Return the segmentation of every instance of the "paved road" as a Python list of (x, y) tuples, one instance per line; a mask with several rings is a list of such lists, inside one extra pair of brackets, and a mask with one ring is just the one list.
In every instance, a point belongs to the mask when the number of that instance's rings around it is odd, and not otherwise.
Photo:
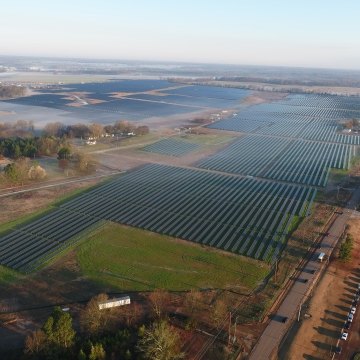
[[(329, 235), (324, 237), (321, 242), (321, 248), (315, 252), (313, 258), (308, 261), (297, 278), (294, 282), (290, 290), (278, 309), (277, 313), (271, 319), (255, 347), (250, 355), (250, 360), (269, 360), (277, 349), (281, 341), (291, 324), (291, 321), (296, 319), (307, 294), (310, 289), (319, 276), (320, 272), (326, 268), (326, 261), (320, 263), (317, 259), (320, 252), (324, 252), (328, 258), (342, 233), (347, 222), (350, 217), (355, 215), (356, 211), (353, 210), (360, 200), (360, 190), (356, 190), (348, 204), (348, 208), (341, 214), (337, 215), (329, 230)], [(311, 272), (315, 269), (315, 275)]]

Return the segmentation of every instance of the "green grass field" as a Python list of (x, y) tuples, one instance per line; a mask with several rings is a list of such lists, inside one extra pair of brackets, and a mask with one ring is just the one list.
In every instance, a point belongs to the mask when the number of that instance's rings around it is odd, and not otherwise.
[(193, 288), (203, 289), (208, 288), (228, 288), (238, 291), (246, 291), (254, 288), (268, 273), (269, 269), (265, 263), (204, 247), (184, 241), (176, 240), (170, 237), (138, 229), (111, 223), (107, 223), (104, 227), (83, 240), (77, 251), (77, 258), (81, 269), (81, 273), (91, 280), (103, 285), (121, 290), (141, 291), (162, 288), (170, 290), (185, 290)]

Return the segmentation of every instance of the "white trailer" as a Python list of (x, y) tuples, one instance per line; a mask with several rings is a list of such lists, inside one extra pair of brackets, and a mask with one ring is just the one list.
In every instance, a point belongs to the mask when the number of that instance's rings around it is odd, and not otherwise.
[(322, 262), (325, 257), (325, 253), (321, 252), (318, 256), (317, 260), (320, 262)]
[(128, 305), (131, 303), (130, 297), (129, 296), (125, 296), (123, 297), (111, 299), (103, 302), (98, 303), (99, 308), (100, 310), (110, 308), (121, 306)]

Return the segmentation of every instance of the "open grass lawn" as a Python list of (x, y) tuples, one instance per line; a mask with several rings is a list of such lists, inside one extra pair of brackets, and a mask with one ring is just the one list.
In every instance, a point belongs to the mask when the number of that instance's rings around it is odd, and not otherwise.
[(107, 223), (104, 227), (85, 239), (79, 247), (77, 253), (78, 262), (82, 273), (91, 280), (104, 285), (121, 290), (141, 291), (162, 288), (170, 290), (185, 290), (193, 288), (203, 289), (208, 288), (228, 288), (237, 291), (247, 291), (255, 287), (267, 274), (269, 270), (268, 266), (264, 263), (243, 257), (218, 251), (180, 240), (176, 240), (170, 237), (138, 229), (111, 223)]

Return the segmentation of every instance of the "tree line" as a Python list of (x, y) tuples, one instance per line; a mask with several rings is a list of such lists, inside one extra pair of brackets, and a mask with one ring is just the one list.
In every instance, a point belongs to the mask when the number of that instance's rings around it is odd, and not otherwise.
[(68, 142), (64, 138), (60, 138), (44, 135), (46, 136), (39, 136), (23, 138), (21, 137), (16, 137), (0, 139), (0, 157), (7, 157), (13, 159), (17, 159), (21, 157), (26, 157), (33, 158), (36, 156), (47, 156), (58, 153), (59, 147), (66, 146)]
[[(205, 327), (208, 332), (217, 332), (221, 329), (228, 314), (229, 309), (223, 300), (217, 299), (209, 307), (201, 291), (193, 289), (183, 295), (181, 308), (184, 313), (178, 313), (177, 319), (169, 310), (173, 301), (172, 294), (162, 289), (156, 289), (147, 296), (145, 303), (134, 301), (129, 305), (100, 310), (98, 304), (108, 300), (107, 294), (100, 294), (92, 298), (75, 318), (77, 324), (73, 326), (73, 319), (69, 312), (56, 307), (50, 317), (44, 322), (43, 326), (30, 333), (26, 338), (23, 357), (24, 360), (33, 359), (81, 359), (85, 360), (108, 359), (139, 360), (178, 360), (186, 358), (182, 348), (185, 339), (193, 335), (200, 324), (199, 319), (199, 314), (203, 314), (202, 318), (206, 318), (208, 323)], [(217, 350), (220, 358), (227, 358), (222, 347)], [(201, 326), (206, 325), (201, 322)]]
[(89, 125), (83, 124), (82, 123), (70, 125), (65, 125), (61, 122), (57, 122), (49, 123), (44, 127), (43, 132), (46, 135), (51, 136), (73, 138), (99, 138), (106, 135), (125, 135), (129, 133), (133, 133), (136, 135), (144, 135), (149, 133), (149, 127), (144, 125), (137, 126), (130, 122), (126, 121), (118, 121), (111, 125), (112, 124), (103, 126), (104, 125), (97, 123), (93, 123)]
[(0, 85), (0, 98), (11, 98), (24, 96), (26, 92), (26, 88), (21, 86), (11, 85)]
[(125, 121), (119, 121), (112, 125), (108, 125), (104, 126), (100, 124), (94, 123), (89, 125), (83, 124), (65, 125), (58, 122), (52, 123), (48, 123), (44, 128), (41, 135), (35, 136), (34, 127), (32, 121), (18, 121), (14, 123), (0, 123), (0, 156), (7, 157), (14, 159), (21, 157), (31, 157), (56, 154), (60, 148), (68, 144), (68, 140), (72, 138), (98, 138), (108, 135), (122, 135), (127, 134), (144, 135), (149, 133), (149, 128), (143, 125), (137, 126)]

